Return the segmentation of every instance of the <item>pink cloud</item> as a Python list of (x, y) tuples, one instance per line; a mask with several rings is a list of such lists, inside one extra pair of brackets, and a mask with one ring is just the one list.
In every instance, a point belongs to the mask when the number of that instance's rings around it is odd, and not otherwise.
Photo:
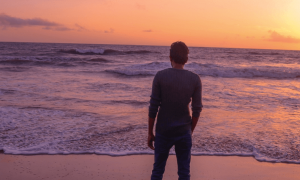
[(77, 31), (86, 31), (88, 30), (84, 27), (77, 24), (75, 24), (75, 26), (77, 29)]
[(18, 28), (26, 26), (38, 26), (51, 27), (55, 27), (62, 26), (61, 24), (53, 22), (39, 18), (28, 19), (24, 19), (10, 16), (2, 13), (1, 15), (0, 13), (0, 26), (7, 27), (14, 27)]
[(285, 36), (280, 34), (275, 31), (269, 30), (268, 32), (270, 35), (269, 39), (266, 40), (269, 41), (278, 42), (291, 43), (300, 43), (300, 39), (289, 36)]
[(153, 30), (149, 29), (147, 30), (143, 30), (143, 32), (153, 32)]
[(20, 18), (11, 16), (1, 13), (0, 16), (0, 27), (2, 27), (4, 29), (11, 27), (14, 28), (20, 28), (27, 27), (38, 26), (42, 28), (44, 30), (66, 31), (71, 31), (75, 30), (80, 31), (86, 30), (85, 28), (77, 24), (75, 24), (75, 27), (77, 28), (72, 28), (65, 26), (65, 25), (39, 18), (25, 19)]
[(112, 28), (109, 29), (111, 30), (105, 30), (104, 33), (114, 33), (114, 29)]
[(136, 7), (139, 9), (144, 10), (147, 8), (145, 6), (138, 3), (136, 3)]

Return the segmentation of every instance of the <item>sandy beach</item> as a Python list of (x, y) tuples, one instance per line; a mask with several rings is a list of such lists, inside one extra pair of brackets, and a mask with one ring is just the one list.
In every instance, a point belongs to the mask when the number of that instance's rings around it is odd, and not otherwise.
[[(153, 155), (139, 155), (114, 157), (103, 155), (33, 155), (29, 156), (0, 154), (0, 168), (1, 180), (63, 180), (80, 180), (84, 179), (95, 180), (116, 180), (120, 179), (125, 180), (145, 180), (150, 178), (153, 161)], [(255, 179), (260, 180), (300, 180), (299, 174), (300, 165), (294, 164), (277, 163), (257, 162), (254, 158), (250, 157), (222, 156), (193, 156), (191, 164), (191, 179), (196, 180), (251, 180)], [(164, 177), (164, 180), (172, 180), (177, 179), (177, 165), (175, 156), (171, 155), (168, 160)]]

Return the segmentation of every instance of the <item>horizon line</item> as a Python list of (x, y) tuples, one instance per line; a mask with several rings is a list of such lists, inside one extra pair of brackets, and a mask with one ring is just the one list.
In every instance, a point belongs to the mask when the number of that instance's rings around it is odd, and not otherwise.
[[(140, 46), (155, 46), (168, 47), (171, 45), (155, 45), (139, 44), (141, 45), (135, 44), (110, 44), (92, 43), (77, 43), (59, 42), (32, 42), (22, 41), (18, 42), (14, 41), (0, 41), (0, 43), (33, 43), (50, 44), (78, 44), (95, 45), (117, 45)], [(262, 50), (273, 50), (290, 51), (300, 51), (300, 49), (277, 49), (259, 48), (248, 48), (230, 47), (225, 47), (207, 46), (189, 46), (187, 47), (196, 48), (214, 48), (231, 49), (245, 49)]]

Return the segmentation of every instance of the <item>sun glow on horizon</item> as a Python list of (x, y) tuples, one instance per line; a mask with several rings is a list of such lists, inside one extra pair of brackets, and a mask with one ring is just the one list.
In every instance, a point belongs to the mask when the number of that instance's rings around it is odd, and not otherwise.
[(300, 1), (296, 1), (296, 0), (289, 4), (288, 9), (285, 15), (286, 24), (292, 28), (294, 34), (300, 38), (300, 22), (299, 24), (300, 18)]

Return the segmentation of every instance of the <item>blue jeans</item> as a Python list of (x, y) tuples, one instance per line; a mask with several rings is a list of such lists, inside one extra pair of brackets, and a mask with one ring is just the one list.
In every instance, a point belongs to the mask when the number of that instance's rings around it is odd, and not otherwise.
[(188, 133), (186, 134), (178, 137), (174, 137), (170, 138), (157, 134), (156, 134), (154, 146), (155, 146), (155, 161), (151, 177), (151, 180), (162, 180), (165, 169), (166, 162), (168, 158), (169, 154), (169, 151), (173, 145), (175, 145), (176, 159), (177, 157), (178, 172), (179, 180), (190, 180), (190, 170), (191, 152), (192, 142), (191, 135), (192, 134)]

